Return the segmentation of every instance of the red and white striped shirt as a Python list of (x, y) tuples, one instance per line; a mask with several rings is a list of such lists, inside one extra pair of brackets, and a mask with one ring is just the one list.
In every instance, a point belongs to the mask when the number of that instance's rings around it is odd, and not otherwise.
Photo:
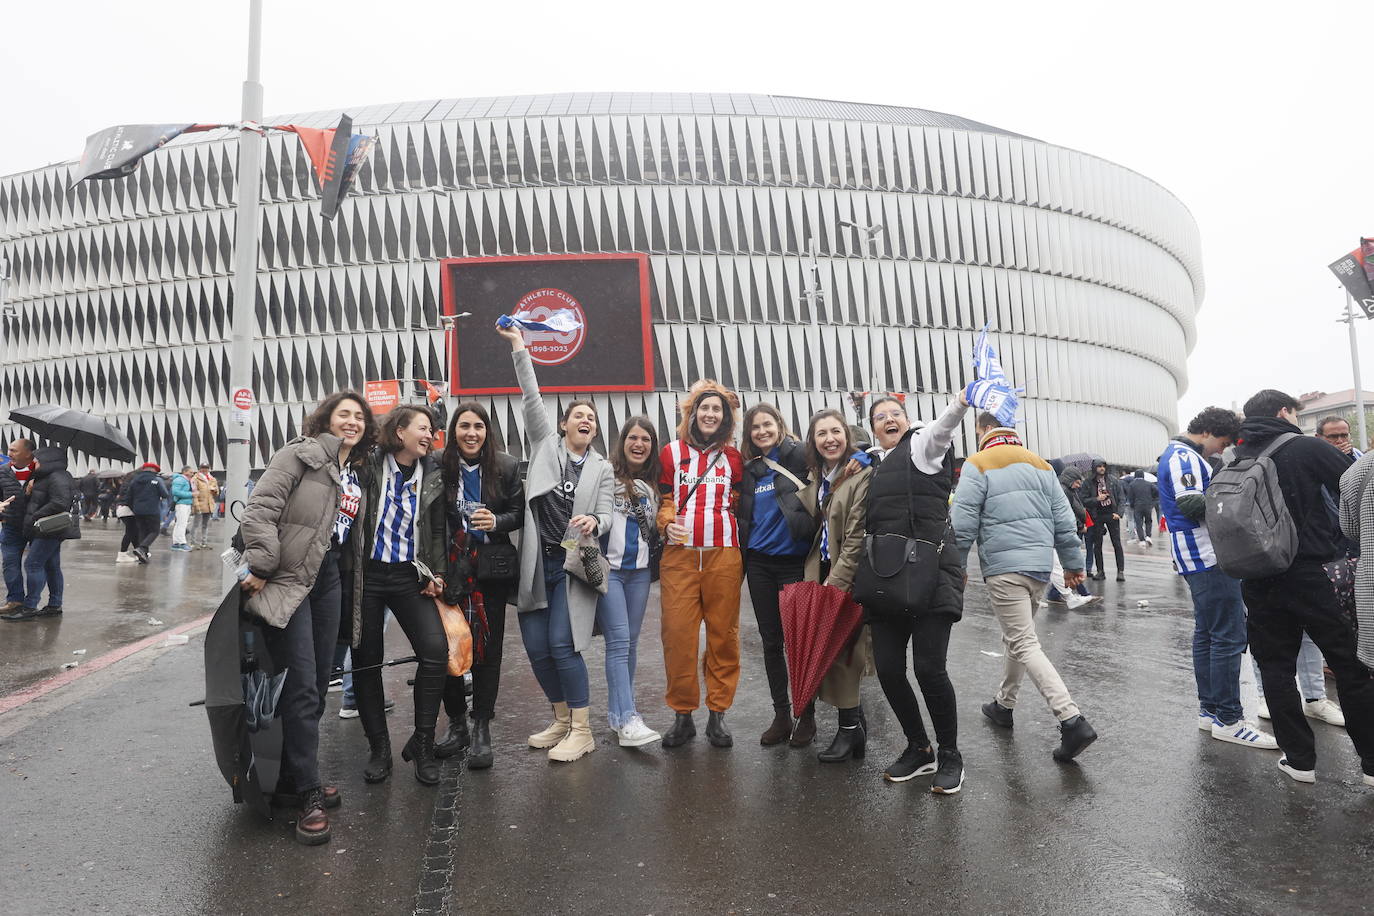
[(670, 489), (677, 515), (687, 515), (689, 534), (686, 547), (738, 547), (737, 522), (731, 510), (732, 490), (743, 482), (743, 460), (739, 450), (728, 445), (703, 452), (682, 440), (674, 440), (664, 447), (660, 456), (663, 469), (659, 484)]

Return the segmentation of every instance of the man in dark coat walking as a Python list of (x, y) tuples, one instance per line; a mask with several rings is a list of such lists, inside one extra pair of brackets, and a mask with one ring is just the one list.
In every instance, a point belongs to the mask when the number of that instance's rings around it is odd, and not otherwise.
[(1136, 540), (1151, 547), (1154, 522), (1154, 505), (1158, 498), (1158, 491), (1156, 485), (1145, 479), (1143, 470), (1136, 470), (1133, 477), (1128, 480), (1126, 486), (1127, 501), (1130, 506)]
[(160, 476), (160, 466), (152, 462), (146, 462), (130, 479), (121, 502), (129, 506), (133, 513), (138, 534), (138, 544), (130, 550), (141, 564), (148, 564), (151, 546), (158, 536), (163, 501), (171, 498), (166, 486)]

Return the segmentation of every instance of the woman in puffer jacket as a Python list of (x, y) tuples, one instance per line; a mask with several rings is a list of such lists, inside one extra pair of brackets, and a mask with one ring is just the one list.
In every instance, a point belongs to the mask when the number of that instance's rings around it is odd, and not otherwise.
[(340, 557), (350, 538), (360, 496), (356, 470), (375, 438), (375, 422), (363, 396), (343, 391), (326, 399), (305, 422), (302, 436), (287, 443), (274, 456), (248, 500), (241, 526), (248, 575), (241, 582), (248, 612), (264, 621), (268, 650), (275, 664), (287, 672), (278, 707), (283, 726), (282, 768), (276, 801), (299, 804), (296, 838), (307, 845), (323, 844), (331, 837), (327, 809), (337, 807), (341, 801), (337, 788), (322, 785), (318, 764), (319, 721), (323, 713), (341, 612)]

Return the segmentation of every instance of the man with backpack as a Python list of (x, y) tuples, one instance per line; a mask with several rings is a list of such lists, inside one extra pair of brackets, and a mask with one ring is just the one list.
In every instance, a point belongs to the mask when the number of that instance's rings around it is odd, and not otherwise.
[(1250, 647), (1258, 663), (1276, 736), (1284, 754), (1278, 768), (1297, 782), (1315, 783), (1315, 743), (1295, 681), (1297, 659), (1304, 631), (1320, 648), (1337, 681), (1349, 735), (1362, 762), (1364, 784), (1374, 787), (1374, 678), (1356, 656), (1356, 638), (1341, 609), (1324, 565), (1342, 556), (1340, 534), (1326, 506), (1326, 493), (1339, 494), (1341, 476), (1350, 468), (1350, 460), (1335, 446), (1317, 437), (1303, 435), (1296, 424), (1299, 401), (1282, 392), (1266, 388), (1246, 402), (1234, 462), (1216, 474), (1213, 490), (1227, 498), (1209, 494), (1206, 516), (1221, 564), (1243, 575), (1242, 591), (1249, 614)]
[(1211, 482), (1211, 467), (1207, 460), (1221, 453), (1235, 438), (1241, 424), (1235, 413), (1220, 407), (1208, 407), (1190, 421), (1184, 433), (1170, 442), (1160, 457), (1157, 473), (1161, 512), (1166, 521), (1175, 566), (1189, 588), (1193, 599), (1195, 623), (1192, 652), (1199, 707), (1197, 725), (1218, 740), (1261, 749), (1277, 748), (1275, 739), (1244, 720), (1240, 694), (1240, 671), (1247, 640), (1246, 613), (1239, 582), (1220, 568), (1204, 519), (1206, 512), (1205, 494)]

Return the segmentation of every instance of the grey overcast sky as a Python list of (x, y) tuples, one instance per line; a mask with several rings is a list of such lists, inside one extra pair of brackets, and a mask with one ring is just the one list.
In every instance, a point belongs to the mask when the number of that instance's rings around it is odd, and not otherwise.
[[(502, 4), (265, 0), (263, 75), (268, 115), (433, 98), (571, 91), (726, 91), (783, 94), (920, 107), (954, 113), (1112, 160), (1160, 182), (1189, 206), (1201, 229), (1207, 287), (1180, 412), (1183, 421), (1205, 405), (1241, 403), (1259, 387), (1335, 391), (1352, 385), (1341, 290), (1325, 265), (1374, 232), (1374, 120), (1368, 115), (1368, 5), (1354, 2), (1291, 4), (1160, 0), (1152, 4), (982, 2), (975, 4), (900, 2), (770, 4), (708, 0), (674, 4), (526, 0)], [(248, 0), (75, 1), (60, 4), (8, 3), (0, 10), (0, 86), (5, 128), (0, 150), (0, 175), (79, 157), (85, 135), (117, 123), (235, 120), (245, 63)], [(1358, 337), (1367, 356), (1366, 387), (1374, 387), (1374, 330), (1361, 318)]]

